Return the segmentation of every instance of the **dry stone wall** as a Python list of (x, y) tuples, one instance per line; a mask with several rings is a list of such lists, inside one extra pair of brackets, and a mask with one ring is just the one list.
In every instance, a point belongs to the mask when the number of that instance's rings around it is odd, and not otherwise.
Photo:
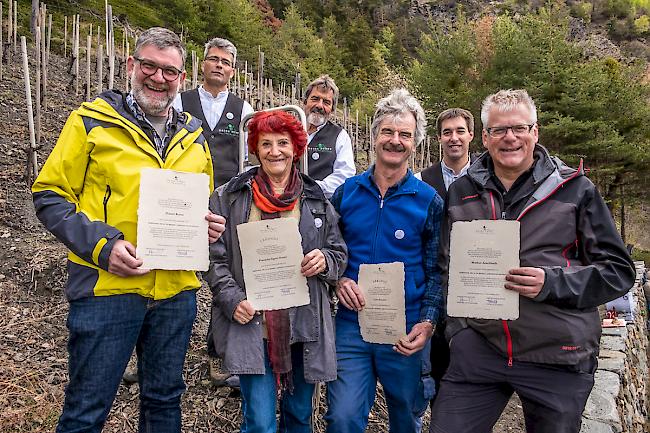
[[(643, 262), (636, 262), (637, 272), (637, 280), (635, 286), (630, 291), (634, 299), (635, 311), (634, 317), (625, 327), (611, 328), (604, 328), (602, 333), (598, 369), (595, 375), (595, 383), (585, 408), (581, 433), (646, 433), (650, 427), (647, 423), (649, 411), (648, 390), (648, 310), (642, 279), (645, 268)], [(646, 291), (650, 292), (650, 283), (646, 283)]]

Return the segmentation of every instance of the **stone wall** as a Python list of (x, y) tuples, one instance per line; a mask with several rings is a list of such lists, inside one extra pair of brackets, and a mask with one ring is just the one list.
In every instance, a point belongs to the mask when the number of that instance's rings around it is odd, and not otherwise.
[(595, 383), (585, 408), (581, 433), (646, 433), (650, 428), (647, 424), (650, 406), (648, 399), (649, 376), (648, 371), (648, 311), (644, 289), (640, 284), (642, 275), (645, 270), (642, 262), (637, 262), (637, 281), (631, 291), (636, 301), (636, 315), (625, 327), (611, 328), (604, 328), (602, 334), (598, 369), (595, 375)]

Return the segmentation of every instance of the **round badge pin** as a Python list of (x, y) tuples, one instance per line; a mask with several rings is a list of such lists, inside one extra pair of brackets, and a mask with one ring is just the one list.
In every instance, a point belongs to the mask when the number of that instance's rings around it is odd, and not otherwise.
[(315, 227), (317, 228), (321, 228), (323, 224), (323, 223), (322, 219), (317, 217), (317, 218), (314, 219)]
[(312, 155), (312, 159), (314, 160), (318, 160), (320, 157), (319, 153), (318, 152), (314, 152)]
[(394, 235), (396, 239), (403, 239), (405, 235), (405, 232), (403, 230), (399, 229), (395, 231)]
[(230, 120), (232, 120), (234, 118), (234, 114), (230, 112), (227, 112), (226, 114), (226, 118)]

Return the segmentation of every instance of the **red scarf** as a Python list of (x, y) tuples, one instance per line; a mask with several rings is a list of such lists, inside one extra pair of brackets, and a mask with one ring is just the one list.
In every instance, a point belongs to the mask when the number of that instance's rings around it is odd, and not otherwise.
[[(268, 350), (271, 367), (276, 379), (278, 394), (280, 398), (285, 390), (292, 394), (293, 390), (291, 355), (289, 309), (269, 310), (264, 312), (266, 320), (268, 339)], [(262, 220), (280, 218), (280, 212), (293, 210), (303, 190), (303, 182), (297, 169), (293, 164), (289, 180), (283, 193), (278, 195), (275, 194), (268, 175), (259, 167), (252, 183), (253, 197), (256, 206), (261, 210)]]

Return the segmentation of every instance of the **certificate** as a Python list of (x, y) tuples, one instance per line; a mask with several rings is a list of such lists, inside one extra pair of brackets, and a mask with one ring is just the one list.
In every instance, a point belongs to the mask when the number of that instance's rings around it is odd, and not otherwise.
[(374, 264), (361, 264), (359, 270), (358, 285), (365, 298), (365, 305), (358, 315), (362, 338), (365, 342), (385, 344), (394, 344), (406, 334), (406, 324), (404, 286), (405, 277), (404, 272), (404, 265), (401, 261), (392, 263)]
[(298, 220), (294, 218), (277, 218), (237, 225), (237, 232), (242, 257), (243, 273), (247, 299), (256, 310), (274, 310), (306, 305), (310, 303), (309, 291), (306, 278), (301, 273), (301, 263), (304, 258), (301, 243), (301, 236), (298, 229)]
[(143, 260), (142, 269), (186, 270), (207, 271), (209, 266), (208, 223), (205, 218), (208, 212), (209, 188), (209, 177), (205, 174), (181, 172), (163, 169), (145, 168), (141, 170), (137, 233), (137, 256)]
[(513, 320), (519, 318), (519, 293), (505, 289), (505, 277), (510, 269), (519, 267), (520, 227), (518, 221), (504, 220), (477, 220), (469, 222), (458, 221), (453, 223), (451, 233), (447, 308), (449, 316), (485, 319), (500, 319)]

